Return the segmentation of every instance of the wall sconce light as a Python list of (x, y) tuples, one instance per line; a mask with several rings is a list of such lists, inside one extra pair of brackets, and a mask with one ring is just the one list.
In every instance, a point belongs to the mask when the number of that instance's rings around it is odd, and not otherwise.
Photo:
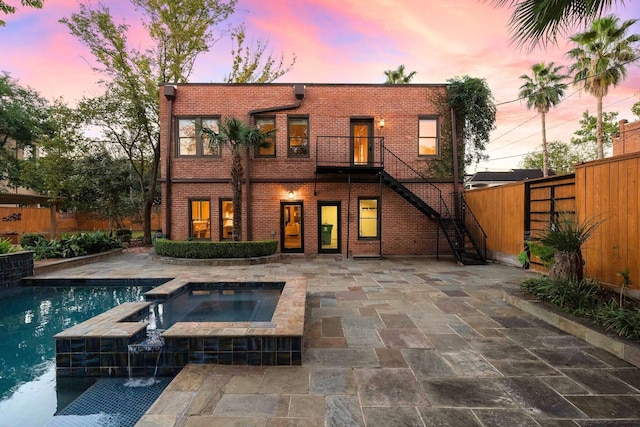
[(378, 122), (379, 128), (384, 128), (385, 126), (385, 119), (381, 117)]
[(294, 193), (293, 191), (289, 191), (288, 196), (289, 199), (293, 199), (294, 197)]

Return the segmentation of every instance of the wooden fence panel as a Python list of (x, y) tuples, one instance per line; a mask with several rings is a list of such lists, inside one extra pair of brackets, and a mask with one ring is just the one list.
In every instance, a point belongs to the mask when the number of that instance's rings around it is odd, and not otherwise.
[(524, 213), (524, 194), (522, 182), (494, 187), (470, 190), (465, 192), (466, 201), (487, 234), (487, 248), (489, 257), (506, 262), (517, 264), (517, 256), (524, 248), (524, 227), (523, 223)]
[(594, 235), (587, 243), (583, 252), (585, 259), (585, 275), (601, 282), (618, 286), (623, 282), (617, 273), (627, 268), (629, 269), (633, 293), (640, 294), (640, 254), (639, 245), (640, 237), (638, 224), (639, 220), (640, 201), (638, 196), (640, 172), (640, 152), (629, 155), (619, 156), (576, 166), (576, 178), (578, 209), (578, 214), (581, 221), (590, 220), (601, 221)]

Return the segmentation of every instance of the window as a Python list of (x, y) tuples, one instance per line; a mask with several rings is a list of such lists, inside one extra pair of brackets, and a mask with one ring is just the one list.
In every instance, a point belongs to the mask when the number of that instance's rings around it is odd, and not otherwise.
[[(265, 145), (268, 144), (266, 147), (260, 147), (256, 148), (255, 155), (257, 157), (276, 157), (276, 143), (275, 132), (265, 138)], [(262, 133), (271, 131), (275, 129), (275, 117), (256, 117), (255, 123)]]
[(233, 223), (234, 213), (233, 204), (231, 199), (220, 199), (220, 210), (219, 208), (220, 216), (220, 234), (221, 232), (220, 240), (226, 240), (233, 239)]
[(419, 118), (419, 156), (433, 156), (438, 154), (438, 120), (435, 118)]
[(308, 142), (309, 134), (309, 122), (307, 117), (289, 117), (288, 122), (288, 157), (309, 157), (309, 140)]
[(379, 237), (379, 226), (378, 203), (378, 198), (359, 198), (358, 201), (359, 205), (358, 210), (359, 220), (358, 237), (362, 239), (374, 239)]
[(178, 156), (214, 156), (218, 157), (222, 154), (219, 146), (212, 147), (209, 143), (209, 138), (198, 131), (201, 127), (210, 129), (218, 132), (219, 119), (215, 118), (192, 118), (186, 119), (178, 119)]
[(211, 239), (210, 207), (210, 201), (206, 199), (197, 200), (193, 198), (190, 202), (190, 237), (193, 239)]

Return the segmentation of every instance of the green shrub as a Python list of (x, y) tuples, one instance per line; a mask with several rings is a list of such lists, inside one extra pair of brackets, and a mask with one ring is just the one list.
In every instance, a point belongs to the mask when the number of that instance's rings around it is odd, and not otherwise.
[(594, 316), (597, 322), (609, 330), (615, 330), (619, 335), (629, 339), (636, 340), (640, 339), (640, 308), (630, 309), (623, 308), (613, 299), (607, 304), (603, 304), (595, 311)]
[(562, 310), (577, 315), (587, 315), (597, 308), (599, 300), (597, 296), (600, 289), (596, 283), (590, 280), (572, 281), (555, 281), (546, 276), (541, 278), (531, 278), (524, 281), (521, 286), (524, 291), (541, 300), (553, 304)]
[(119, 241), (124, 242), (130, 242), (132, 237), (132, 231), (128, 229), (117, 229), (116, 232), (116, 237)]
[(160, 256), (179, 258), (204, 259), (223, 258), (246, 258), (273, 255), (277, 250), (277, 241), (273, 240), (261, 241), (246, 241), (240, 242), (232, 241), (214, 242), (192, 241), (174, 241), (162, 238), (156, 238), (154, 241), (154, 248), (156, 253)]
[(37, 244), (38, 241), (42, 240), (46, 240), (46, 238), (43, 234), (33, 233), (26, 233), (28, 234), (23, 234), (20, 239), (20, 245), (25, 249), (29, 249), (34, 248)]
[(4, 239), (0, 239), (0, 254), (5, 254), (15, 252), (19, 251), (18, 250), (18, 248), (14, 245), (12, 243), (10, 239), (8, 238), (2, 238)]
[(98, 253), (117, 248), (122, 246), (117, 239), (111, 238), (104, 232), (100, 231), (94, 232), (86, 232), (70, 235), (64, 235), (58, 240), (47, 240), (45, 239), (37, 240), (35, 246), (29, 248), (35, 251), (34, 259), (61, 258), (69, 258)]

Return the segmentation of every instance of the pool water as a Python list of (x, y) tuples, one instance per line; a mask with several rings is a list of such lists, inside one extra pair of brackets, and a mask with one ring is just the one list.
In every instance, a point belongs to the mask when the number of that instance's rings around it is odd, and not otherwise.
[(16, 288), (3, 291), (0, 296), (0, 424), (4, 427), (39, 427), (47, 423), (57, 411), (64, 409), (75, 397), (95, 381), (90, 379), (55, 379), (55, 344), (54, 335), (78, 323), (82, 322), (124, 302), (144, 300), (143, 294), (153, 286), (110, 286), (86, 286), (82, 287), (56, 286)]
[(211, 284), (212, 288), (191, 289), (156, 305), (151, 309), (150, 327), (160, 329), (166, 329), (178, 322), (270, 322), (282, 291), (282, 286), (271, 288), (267, 287), (255, 288), (215, 288), (216, 284)]

